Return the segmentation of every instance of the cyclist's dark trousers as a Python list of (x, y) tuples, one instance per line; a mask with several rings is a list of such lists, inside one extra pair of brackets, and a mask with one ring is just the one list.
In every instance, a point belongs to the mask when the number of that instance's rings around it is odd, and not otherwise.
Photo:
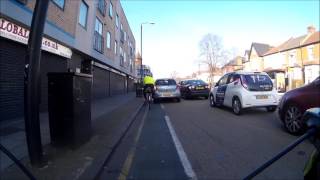
[(146, 98), (146, 89), (149, 87), (151, 87), (152, 91), (152, 96), (154, 93), (154, 85), (152, 84), (147, 84), (145, 85), (144, 86), (143, 93), (145, 100)]

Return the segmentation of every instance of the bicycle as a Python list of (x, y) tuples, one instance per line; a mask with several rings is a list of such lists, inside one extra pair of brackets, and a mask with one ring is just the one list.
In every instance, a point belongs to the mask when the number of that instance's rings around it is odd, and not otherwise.
[(320, 154), (319, 156), (320, 150), (320, 108), (313, 108), (308, 110), (307, 110), (303, 116), (304, 123), (305, 121), (306, 123), (306, 127), (308, 128), (307, 132), (300, 137), (295, 141), (289, 145), (283, 150), (271, 159), (262, 165), (244, 178), (244, 180), (249, 180), (253, 178), (264, 170), (272, 164), (288, 153), (292, 150), (298, 145), (307, 139), (310, 139), (313, 144), (316, 148), (310, 158), (305, 167), (304, 172), (304, 179), (320, 179)]
[(145, 91), (146, 93), (146, 102), (148, 106), (149, 111), (151, 108), (152, 98), (152, 94), (153, 94), (152, 92), (152, 88), (151, 87), (147, 87)]

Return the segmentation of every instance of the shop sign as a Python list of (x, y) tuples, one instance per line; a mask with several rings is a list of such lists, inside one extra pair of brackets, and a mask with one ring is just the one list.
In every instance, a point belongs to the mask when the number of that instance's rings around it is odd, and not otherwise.
[[(29, 30), (13, 23), (2, 18), (0, 18), (0, 36), (9, 39), (25, 44), (29, 43), (28, 42), (29, 36)], [(43, 36), (41, 49), (70, 59), (72, 55), (72, 50), (58, 43), (44, 37)]]

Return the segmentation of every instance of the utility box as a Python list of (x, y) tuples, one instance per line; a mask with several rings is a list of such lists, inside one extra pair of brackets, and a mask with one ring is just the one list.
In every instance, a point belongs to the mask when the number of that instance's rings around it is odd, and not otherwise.
[(50, 128), (51, 144), (55, 146), (65, 146), (75, 148), (86, 142), (90, 139), (92, 131), (91, 120), (91, 97), (92, 75), (72, 72), (67, 72), (63, 73), (48, 73), (48, 100), (49, 122)]

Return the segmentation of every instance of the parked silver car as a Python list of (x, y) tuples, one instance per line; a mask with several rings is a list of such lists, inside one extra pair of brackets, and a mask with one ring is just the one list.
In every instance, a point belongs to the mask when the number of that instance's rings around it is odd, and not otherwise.
[(156, 102), (161, 99), (165, 99), (169, 98), (172, 99), (176, 99), (179, 103), (181, 97), (180, 90), (174, 79), (157, 79), (155, 83), (155, 87), (154, 100)]

